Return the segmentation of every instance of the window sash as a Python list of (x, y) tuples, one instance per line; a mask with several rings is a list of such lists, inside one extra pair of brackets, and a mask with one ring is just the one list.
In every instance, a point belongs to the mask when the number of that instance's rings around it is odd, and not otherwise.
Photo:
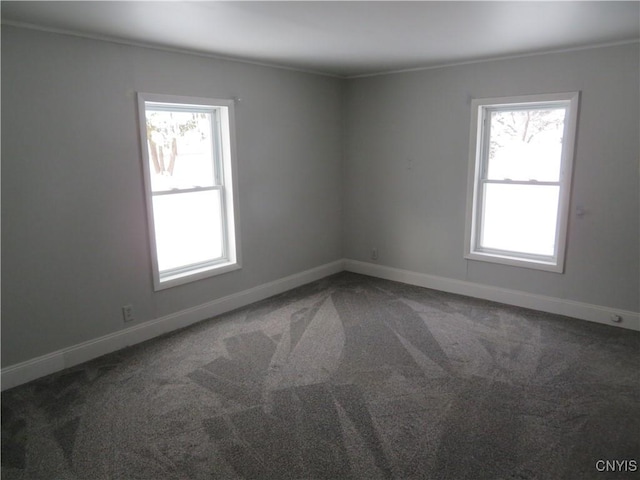
[[(167, 104), (147, 101), (144, 103), (145, 109), (145, 115), (149, 112), (186, 113), (199, 113), (211, 115), (211, 120), (210, 124), (211, 128), (210, 136), (212, 145), (213, 165), (213, 186), (222, 186), (224, 177), (224, 168), (222, 160), (222, 143), (221, 130), (220, 107), (204, 106), (173, 104)], [(171, 190), (189, 190), (178, 187)], [(152, 190), (152, 193), (163, 192), (162, 190), (158, 191)]]
[[(531, 260), (552, 261), (557, 257), (558, 250), (560, 213), (559, 209), (560, 205), (559, 198), (561, 190), (559, 182), (547, 182), (544, 184), (525, 182), (511, 182), (485, 181), (479, 189), (479, 196), (477, 214), (477, 223), (476, 236), (475, 243), (477, 251), (487, 253), (503, 255), (517, 255)], [(555, 207), (553, 211), (545, 209), (544, 213), (555, 216), (555, 220), (553, 228), (553, 252), (549, 254), (536, 253), (530, 250), (518, 249), (517, 248), (505, 249), (484, 245), (483, 239), (487, 230), (487, 219), (486, 196), (488, 192), (486, 188), (487, 185), (513, 185), (518, 186), (525, 185), (531, 194), (531, 188), (549, 191), (548, 187), (556, 187), (558, 190), (558, 195)], [(509, 217), (504, 220), (508, 221)]]
[[(478, 127), (482, 130), (481, 151), (481, 156), (479, 160), (481, 164), (481, 173), (480, 180), (489, 180), (488, 176), (490, 159), (489, 155), (491, 144), (491, 113), (521, 112), (529, 110), (533, 111), (553, 109), (554, 110), (565, 110), (565, 119), (564, 124), (563, 139), (567, 138), (568, 128), (569, 128), (567, 115), (570, 105), (570, 101), (555, 101), (557, 102), (535, 103), (521, 104), (517, 106), (510, 105), (506, 106), (480, 106), (481, 121)], [(566, 157), (566, 142), (563, 140), (560, 162), (559, 179), (556, 183), (562, 183), (562, 179), (565, 171)], [(542, 181), (531, 179), (529, 181), (542, 183)], [(519, 181), (521, 180), (504, 179), (504, 180)]]
[[(221, 256), (212, 260), (208, 260), (170, 269), (159, 270), (160, 276), (168, 276), (183, 273), (193, 269), (201, 268), (218, 264), (229, 260), (228, 235), (225, 234), (228, 227), (226, 202), (224, 186), (216, 186), (207, 187), (196, 187), (189, 189), (175, 189), (166, 191), (152, 192), (152, 197), (164, 197), (174, 195), (180, 195), (210, 191), (219, 191), (220, 210), (219, 214), (221, 219), (221, 232), (222, 252)], [(155, 222), (155, 209), (154, 211), (154, 224)]]

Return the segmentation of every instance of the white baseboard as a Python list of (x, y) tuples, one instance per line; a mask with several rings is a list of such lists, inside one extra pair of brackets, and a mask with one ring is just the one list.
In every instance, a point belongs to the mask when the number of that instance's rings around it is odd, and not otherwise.
[[(513, 290), (419, 273), (360, 261), (345, 259), (345, 270), (353, 272), (428, 288), (497, 302), (571, 317), (633, 330), (640, 331), (640, 313), (557, 298), (539, 295)], [(614, 324), (611, 320), (612, 315), (622, 316), (622, 322)]]
[[(345, 270), (353, 272), (433, 289), (576, 318), (599, 323), (640, 331), (640, 313), (544, 296), (430, 275), (369, 263), (346, 259), (333, 262), (187, 309), (32, 359), (0, 370), (0, 382), (2, 391), (115, 351), (222, 314)], [(611, 315), (619, 315), (624, 320), (620, 323), (611, 323)]]
[(291, 289), (317, 280), (344, 270), (344, 260), (338, 260), (300, 273), (289, 276), (215, 300), (97, 338), (23, 362), (4, 368), (0, 372), (1, 389), (5, 390), (44, 376), (79, 364), (126, 347), (151, 339), (165, 333), (176, 330), (287, 291)]

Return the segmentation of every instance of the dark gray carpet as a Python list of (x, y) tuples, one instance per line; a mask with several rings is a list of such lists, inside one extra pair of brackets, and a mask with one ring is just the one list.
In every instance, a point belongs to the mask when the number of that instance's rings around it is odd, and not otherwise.
[(640, 394), (639, 371), (640, 333), (491, 303), (353, 274), (344, 273), (2, 393), (2, 479), (384, 479), (578, 479), (639, 478), (639, 472), (609, 473), (596, 471), (597, 460), (640, 460)]

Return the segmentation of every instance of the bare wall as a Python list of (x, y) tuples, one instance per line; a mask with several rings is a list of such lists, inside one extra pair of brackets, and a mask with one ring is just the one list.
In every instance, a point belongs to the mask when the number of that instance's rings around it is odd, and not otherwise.
[[(344, 81), (337, 79), (204, 57), (114, 44), (5, 26), (2, 30), (2, 361), (3, 368), (124, 329), (120, 306), (133, 303), (138, 323), (177, 312), (342, 258), (369, 261), (371, 248), (378, 248), (380, 264), (427, 274), (634, 311), (639, 309), (639, 220), (638, 109), (639, 45), (603, 48)], [(571, 211), (579, 204), (587, 211), (583, 218), (571, 215), (565, 274), (558, 274), (464, 260), (463, 249), (469, 139), (470, 98), (580, 90), (582, 94)], [(242, 99), (236, 110), (237, 126), (242, 270), (156, 293), (152, 287), (136, 117), (135, 91)]]
[[(379, 264), (421, 273), (638, 312), (639, 304), (639, 238), (639, 53), (638, 44), (608, 47), (349, 80), (347, 92), (347, 123), (344, 215), (345, 257), (369, 262), (372, 247), (379, 250)], [(574, 91), (582, 91), (578, 129), (565, 274), (558, 274), (463, 259), (471, 98)], [(578, 205), (587, 212), (581, 219), (574, 214)]]
[[(341, 211), (343, 81), (332, 78), (203, 57), (134, 47), (4, 26), (2, 30), (2, 363), (5, 367), (123, 329), (120, 307), (132, 303), (138, 323), (154, 319), (342, 258), (341, 243), (342, 230)], [(159, 292), (153, 293), (136, 116), (136, 91), (219, 98), (242, 97), (236, 113), (242, 270)]]

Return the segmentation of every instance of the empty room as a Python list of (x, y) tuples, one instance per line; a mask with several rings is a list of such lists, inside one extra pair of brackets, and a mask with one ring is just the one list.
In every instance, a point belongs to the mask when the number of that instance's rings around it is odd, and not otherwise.
[(2, 414), (1, 473), (3, 480), (61, 479), (575, 479), (638, 478), (640, 455), (640, 2), (418, 2), (223, 2), (2, 2), (1, 359)]

